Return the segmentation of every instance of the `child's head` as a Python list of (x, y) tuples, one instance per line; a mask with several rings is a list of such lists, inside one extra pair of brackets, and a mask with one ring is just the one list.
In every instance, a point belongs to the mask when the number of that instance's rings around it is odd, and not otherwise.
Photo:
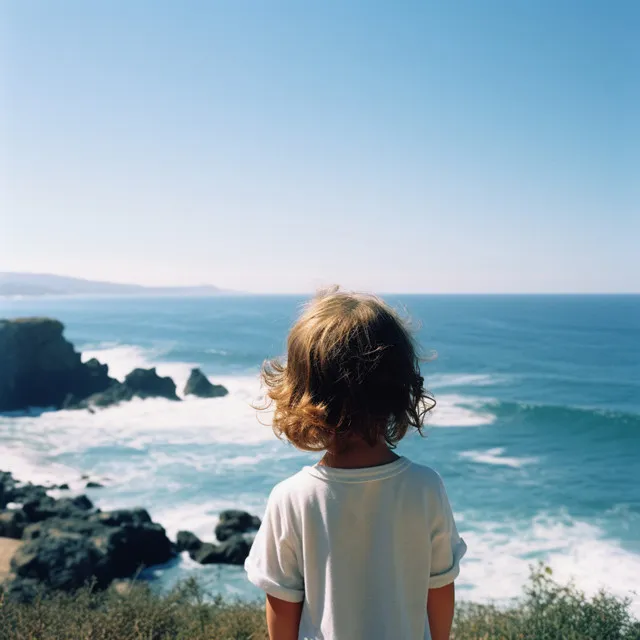
[(272, 361), (265, 364), (262, 374), (268, 397), (275, 405), (273, 427), (277, 436), (283, 436), (298, 448), (306, 450), (338, 450), (355, 438), (373, 445), (383, 440), (392, 447), (403, 438), (410, 426), (420, 430), (424, 416), (435, 403), (424, 389), (415, 347), (410, 333), (396, 313), (381, 300), (373, 296), (349, 293), (333, 290), (318, 295), (306, 308), (288, 336), (286, 363)]

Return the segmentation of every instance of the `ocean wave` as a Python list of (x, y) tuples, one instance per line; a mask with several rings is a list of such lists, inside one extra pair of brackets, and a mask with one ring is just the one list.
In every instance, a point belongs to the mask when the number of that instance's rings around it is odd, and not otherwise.
[(602, 530), (595, 525), (560, 514), (540, 514), (533, 519), (503, 523), (488, 522), (475, 524), (472, 529), (465, 526), (461, 527), (461, 533), (467, 543), (469, 551), (464, 560), (457, 584), (459, 597), (477, 602), (505, 601), (521, 593), (532, 566), (540, 560), (552, 568), (554, 579), (563, 584), (573, 581), (589, 595), (593, 595), (603, 588), (624, 598), (631, 598), (633, 611), (640, 616), (640, 596), (637, 592), (640, 569), (640, 556), (622, 548), (617, 541), (605, 538)]
[(482, 400), (479, 408), (493, 413), (497, 419), (531, 423), (540, 426), (549, 425), (555, 428), (558, 423), (569, 425), (575, 428), (582, 428), (590, 426), (615, 425), (622, 427), (631, 427), (640, 429), (640, 414), (595, 407), (566, 405), (558, 405), (538, 403), (500, 401), (493, 399)]
[(492, 424), (495, 420), (495, 416), (489, 409), (485, 400), (454, 394), (440, 394), (436, 397), (437, 405), (427, 414), (426, 427), (472, 427)]
[(456, 387), (484, 387), (510, 383), (513, 381), (513, 377), (501, 374), (479, 374), (458, 373), (454, 374), (443, 374), (431, 376), (426, 380), (426, 384), (430, 390), (445, 388)]
[(459, 457), (470, 460), (476, 463), (501, 466), (505, 466), (513, 468), (518, 468), (538, 462), (538, 458), (532, 457), (512, 457), (504, 456), (505, 449), (501, 447), (478, 451), (474, 450), (459, 452)]
[[(13, 445), (3, 444), (0, 448), (0, 470), (11, 472), (17, 480), (46, 486), (73, 482), (79, 485), (78, 480), (78, 472), (73, 468), (63, 464), (48, 461), (43, 464), (43, 452), (33, 451), (21, 444), (17, 438)], [(3, 433), (1, 418), (0, 419), (0, 434)], [(3, 436), (2, 440), (9, 440)]]

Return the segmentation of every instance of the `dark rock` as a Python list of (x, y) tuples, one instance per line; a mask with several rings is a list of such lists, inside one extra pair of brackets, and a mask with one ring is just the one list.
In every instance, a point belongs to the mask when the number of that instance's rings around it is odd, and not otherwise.
[(90, 539), (76, 533), (68, 532), (60, 532), (54, 536), (46, 536), (27, 542), (18, 549), (11, 560), (11, 568), (19, 578), (28, 578), (37, 580), (48, 588), (69, 591), (80, 588), (93, 579), (97, 580), (99, 586), (103, 586), (104, 578), (98, 569), (103, 556)]
[(70, 394), (78, 398), (85, 398), (92, 394), (104, 391), (116, 381), (108, 376), (108, 367), (94, 360), (82, 364), (80, 355), (63, 336), (64, 327), (59, 321), (46, 318), (26, 318), (14, 320), (0, 320), (0, 400), (0, 411), (24, 410), (33, 407), (47, 407), (60, 408)]
[[(95, 359), (82, 363), (80, 355), (63, 336), (64, 327), (59, 321), (46, 318), (27, 318), (15, 320), (0, 320), (0, 411), (24, 410), (33, 407), (93, 410), (93, 407), (107, 407), (137, 397), (143, 398), (160, 397), (178, 401), (175, 384), (171, 378), (158, 376), (155, 369), (136, 369), (128, 374), (123, 384), (108, 376), (108, 366)], [(0, 493), (0, 501), (5, 500)]]
[(79, 509), (84, 510), (89, 510), (93, 509), (93, 504), (87, 496), (83, 494), (72, 498), (65, 498), (58, 500), (58, 504), (62, 503), (65, 501), (69, 501), (70, 504)]
[(63, 483), (63, 484), (57, 486), (56, 488), (60, 490), (69, 490), (70, 488), (68, 484), (67, 483)]
[(176, 386), (173, 380), (169, 377), (160, 377), (157, 373), (155, 368), (147, 369), (138, 368), (129, 373), (125, 378), (124, 385), (133, 392), (135, 396), (143, 398), (156, 397), (163, 397), (172, 400), (179, 400), (176, 391)]
[(22, 510), (11, 510), (0, 512), (0, 537), (4, 537), (16, 539), (22, 538), (25, 526), (28, 524), (28, 519)]
[(0, 509), (4, 509), (9, 502), (14, 502), (15, 491), (16, 483), (11, 474), (7, 472), (0, 471)]
[(190, 551), (189, 554), (190, 558), (200, 564), (211, 564), (216, 563), (217, 553), (217, 545), (210, 543), (202, 543), (200, 546)]
[[(96, 514), (86, 519), (64, 518), (53, 518), (27, 526), (23, 534), (24, 544), (13, 557), (11, 567), (19, 579), (27, 578), (37, 580), (48, 589), (73, 590), (89, 581), (94, 582), (98, 588), (104, 588), (115, 579), (130, 577), (141, 568), (166, 562), (173, 556), (172, 546), (162, 526), (145, 519), (149, 515), (142, 510), (127, 513), (123, 510), (113, 514)], [(111, 518), (96, 519), (96, 515), (109, 515)]]
[(83, 399), (72, 397), (68, 397), (65, 402), (63, 408), (68, 409), (87, 409), (91, 411), (93, 407), (104, 408), (118, 404), (122, 402), (131, 400), (134, 397), (134, 393), (124, 385), (118, 382), (114, 382), (111, 386), (101, 392), (93, 394)]
[(212, 384), (203, 372), (199, 368), (194, 368), (191, 372), (188, 380), (183, 391), (185, 395), (194, 395), (199, 397), (208, 398), (222, 397), (227, 395), (228, 391), (224, 386)]
[(261, 522), (259, 517), (251, 515), (247, 512), (238, 510), (228, 510), (220, 513), (219, 522), (215, 528), (215, 534), (217, 539), (222, 542), (229, 539), (234, 536), (259, 529)]
[(47, 497), (47, 493), (45, 488), (41, 486), (29, 484), (24, 485), (16, 485), (11, 494), (11, 501), (22, 504), (29, 501), (40, 500)]
[(151, 369), (135, 369), (126, 376), (124, 383), (116, 382), (102, 392), (91, 395), (80, 401), (72, 400), (67, 404), (66, 408), (81, 409), (104, 408), (128, 401), (135, 397), (144, 398), (162, 397), (176, 401), (180, 400), (176, 393), (176, 385), (170, 377), (159, 377), (156, 371), (154, 367)]
[(177, 533), (176, 544), (176, 551), (179, 553), (183, 551), (194, 551), (200, 547), (203, 543), (201, 541), (196, 535), (189, 531), (180, 531)]
[(136, 525), (141, 525), (147, 523), (151, 523), (152, 521), (148, 513), (145, 509), (138, 508), (129, 510), (116, 510), (108, 512), (102, 512), (94, 514), (89, 519), (106, 526), (118, 527), (127, 524)]
[(144, 523), (140, 524), (127, 524), (121, 527), (108, 529), (105, 535), (93, 536), (92, 541), (105, 555), (105, 564), (104, 568), (108, 573), (110, 579), (127, 577), (132, 575), (141, 567), (164, 563), (172, 557), (172, 546), (162, 526), (154, 523)]
[(86, 512), (92, 509), (93, 505), (89, 499), (84, 495), (71, 498), (63, 498), (59, 500), (55, 500), (48, 496), (32, 499), (24, 503), (22, 509), (30, 523), (38, 522), (52, 518), (84, 518), (88, 515)]
[(236, 535), (218, 545), (210, 543), (202, 543), (200, 547), (194, 550), (189, 553), (190, 557), (195, 561), (201, 564), (227, 564), (242, 565), (248, 556), (250, 549), (249, 543), (240, 535)]
[(61, 532), (68, 532), (80, 534), (84, 536), (90, 537), (98, 535), (103, 529), (100, 524), (85, 518), (53, 518), (31, 524), (25, 527), (22, 538), (25, 540), (33, 540), (51, 535), (57, 535)]
[(86, 488), (90, 489), (91, 488), (105, 488), (103, 487), (105, 486), (100, 483), (94, 481), (90, 481), (86, 483)]
[(26, 516), (29, 522), (38, 522), (52, 517), (56, 514), (55, 503), (56, 501), (52, 498), (45, 495), (44, 497), (29, 499), (23, 505), (22, 509)]
[(24, 543), (13, 556), (10, 566), (16, 576), (2, 588), (11, 600), (30, 601), (41, 591), (60, 590), (71, 591), (91, 581), (97, 588), (104, 588), (115, 579), (129, 577), (135, 574), (139, 568), (167, 562), (173, 555), (173, 548), (162, 526), (152, 521), (145, 509), (119, 510), (104, 513), (94, 509), (90, 499), (83, 495), (55, 500), (47, 495), (43, 487), (32, 485), (19, 486), (10, 474), (0, 472), (1, 501), (13, 501), (20, 496), (28, 498), (20, 509), (0, 511), (0, 536), (22, 538)]

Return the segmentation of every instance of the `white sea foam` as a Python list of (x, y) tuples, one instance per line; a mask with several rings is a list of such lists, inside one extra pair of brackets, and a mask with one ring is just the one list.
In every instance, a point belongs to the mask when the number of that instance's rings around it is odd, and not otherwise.
[(470, 450), (459, 453), (460, 458), (469, 459), (476, 463), (511, 467), (518, 468), (538, 462), (538, 459), (534, 457), (510, 457), (504, 456), (504, 448), (494, 448), (481, 451)]
[[(11, 472), (17, 480), (44, 485), (60, 484), (78, 481), (78, 475), (75, 470), (62, 464), (48, 463), (43, 464), (42, 455), (24, 448), (17, 444), (11, 446), (3, 444), (0, 448), (0, 470)], [(11, 420), (11, 418), (0, 418), (0, 434), (3, 433), (3, 421)]]
[(454, 394), (439, 394), (436, 398), (437, 402), (436, 406), (427, 416), (426, 427), (471, 427), (490, 424), (495, 421), (495, 416), (486, 409), (486, 400), (471, 398)]
[(520, 594), (522, 587), (526, 582), (532, 565), (539, 559), (552, 568), (554, 579), (566, 585), (571, 580), (589, 595), (594, 595), (601, 587), (622, 597), (631, 597), (634, 613), (640, 616), (640, 596), (637, 592), (640, 572), (640, 556), (625, 550), (614, 541), (605, 539), (599, 528), (587, 523), (546, 514), (529, 521), (477, 524), (472, 531), (461, 527), (461, 532), (468, 546), (468, 553), (463, 562), (458, 584), (460, 597), (478, 602), (505, 601)]
[(429, 389), (435, 389), (466, 386), (484, 387), (502, 384), (512, 381), (512, 377), (500, 374), (477, 374), (457, 373), (455, 374), (442, 374), (427, 377), (426, 384)]

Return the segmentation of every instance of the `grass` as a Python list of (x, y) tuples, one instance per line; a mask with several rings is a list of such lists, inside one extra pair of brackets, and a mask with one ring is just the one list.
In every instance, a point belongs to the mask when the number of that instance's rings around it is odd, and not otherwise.
[[(168, 595), (156, 595), (143, 584), (134, 585), (127, 593), (122, 594), (112, 589), (105, 592), (96, 592), (86, 588), (72, 595), (64, 594), (39, 598), (31, 604), (19, 604), (0, 598), (0, 640), (258, 640), (267, 639), (263, 605), (259, 603), (230, 603), (220, 599), (208, 600), (194, 579), (181, 585)], [(640, 623), (631, 617), (628, 602), (604, 593), (588, 598), (573, 586), (564, 587), (555, 583), (548, 570), (538, 569), (533, 573), (522, 597), (509, 608), (461, 603), (458, 607), (451, 640), (640, 640)]]

